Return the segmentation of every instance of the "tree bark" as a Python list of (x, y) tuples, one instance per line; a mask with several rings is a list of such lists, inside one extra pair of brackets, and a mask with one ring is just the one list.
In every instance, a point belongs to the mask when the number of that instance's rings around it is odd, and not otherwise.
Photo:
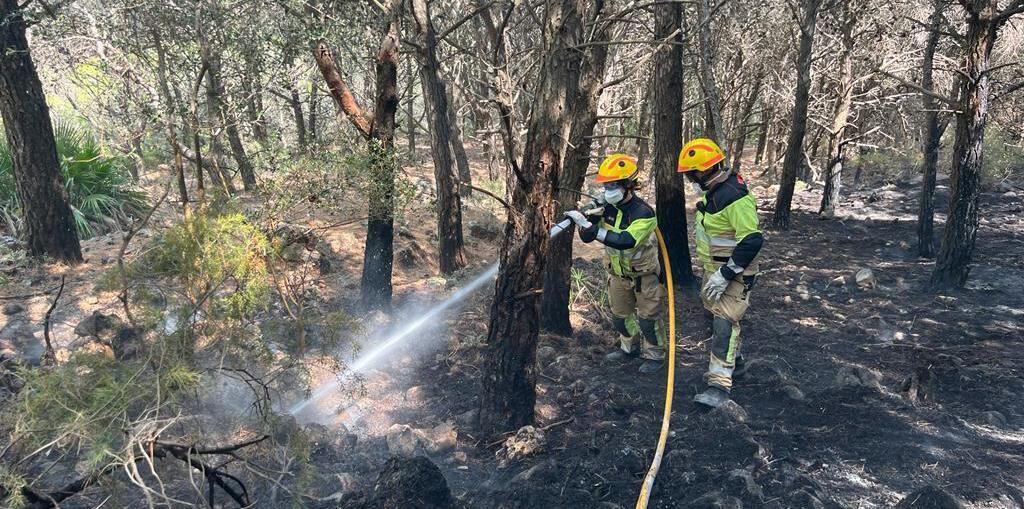
[[(306, 123), (299, 94), (297, 87), (293, 85), (290, 90), (290, 97), (289, 104), (292, 110), (296, 131), (298, 144), (301, 150), (306, 150), (308, 146), (306, 127)], [(369, 125), (366, 125), (367, 131), (369, 130)]]
[[(157, 28), (153, 28), (152, 32), (157, 58), (158, 88), (164, 104), (163, 121), (167, 134), (167, 139), (172, 151), (180, 202), (182, 208), (183, 216), (186, 220), (191, 218), (191, 208), (189, 200), (181, 146), (178, 141), (176, 129), (174, 125), (175, 115), (175, 102), (168, 83), (168, 72), (166, 58), (166, 52), (162, 43), (162, 38)], [(201, 158), (201, 153), (196, 155)]]
[(761, 121), (759, 128), (758, 140), (754, 164), (759, 167), (764, 159), (768, 138), (769, 129), (772, 121), (772, 110), (766, 107), (762, 100)]
[[(590, 160), (594, 129), (596, 124), (607, 60), (608, 46), (603, 43), (589, 47), (574, 89), (569, 90), (577, 95), (572, 100), (572, 129), (564, 163), (559, 176), (559, 189), (556, 194), (555, 217), (556, 222), (567, 210), (573, 210), (580, 196), (577, 192), (582, 188)], [(569, 300), (574, 235), (570, 230), (549, 240), (540, 310), (541, 327), (546, 331), (566, 336), (571, 335)], [(601, 23), (592, 40), (596, 42), (607, 41), (609, 24)], [(595, 0), (593, 19), (600, 15), (604, 5), (603, 0)]]
[(61, 261), (76, 264), (83, 260), (65, 184), (58, 159), (53, 130), (44, 93), (31, 56), (26, 34), (27, 26), (23, 11), (16, 0), (0, 0), (0, 109), (12, 162), (16, 190), (20, 204), (28, 250), (33, 257), (49, 256)]
[(824, 187), (819, 213), (825, 216), (833, 216), (839, 199), (845, 160), (846, 133), (852, 104), (854, 79), (852, 64), (852, 56), (855, 42), (853, 33), (859, 14), (852, 12), (848, 4), (844, 2), (841, 6), (843, 19), (841, 26), (842, 48), (839, 58), (839, 84), (831, 129), (829, 133), (829, 155), (825, 166)]
[(310, 85), (309, 97), (307, 139), (308, 143), (314, 147), (316, 147), (318, 140), (318, 129), (317, 125), (318, 121), (318, 102), (319, 104), (318, 88), (315, 83)]
[[(685, 205), (685, 177), (677, 171), (677, 163), (682, 144), (683, 73), (682, 64), (682, 37), (678, 33), (670, 42), (657, 48), (653, 62), (654, 81), (653, 108), (653, 126), (655, 142), (652, 160), (656, 184), (656, 213), (659, 227), (664, 238), (674, 278), (681, 285), (691, 285), (695, 280), (689, 251), (687, 219)], [(676, 2), (655, 6), (655, 33), (658, 40), (668, 37), (682, 26), (682, 6)]]
[(581, 41), (582, 29), (580, 14), (585, 8), (585, 0), (554, 0), (548, 6), (544, 39), (544, 60), (525, 143), (522, 170), (515, 172), (515, 184), (512, 191), (512, 205), (500, 250), (500, 268), (491, 309), (486, 358), (489, 362), (484, 371), (479, 417), (480, 428), (486, 436), (494, 436), (532, 422), (534, 417), (536, 374), (536, 347), (539, 328), (538, 317), (550, 225), (553, 219), (555, 191), (571, 127), (568, 110), (570, 90), (579, 84), (573, 80), (583, 54), (574, 47)]
[(790, 212), (798, 169), (803, 160), (803, 143), (807, 126), (807, 116), (811, 79), (811, 68), (813, 53), (813, 42), (818, 13), (822, 0), (802, 0), (801, 5), (802, 11), (799, 26), (800, 31), (797, 64), (797, 83), (795, 89), (795, 102), (792, 114), (792, 120), (787, 142), (780, 185), (777, 195), (772, 223), (775, 228), (786, 230), (790, 225)]
[[(945, 127), (945, 122), (940, 125), (938, 105), (935, 99), (927, 94), (922, 94), (922, 105), (925, 115), (923, 149), (922, 186), (919, 207), (917, 237), (918, 235), (918, 255), (929, 259), (935, 255), (934, 226), (934, 195), (941, 137)], [(935, 52), (939, 41), (942, 15), (945, 7), (943, 0), (934, 0), (933, 11), (930, 19), (928, 37), (922, 59), (921, 86), (924, 90), (933, 91), (934, 85), (933, 73)]]
[[(416, 158), (416, 119), (414, 105), (415, 107), (415, 94), (412, 92), (413, 88), (411, 84), (408, 89), (409, 93), (406, 102), (406, 115), (407, 137), (408, 149), (411, 157), (415, 162)], [(411, 83), (415, 82), (412, 60), (407, 58), (406, 72)]]
[(964, 66), (965, 74), (960, 81), (960, 102), (952, 160), (951, 191), (949, 213), (931, 281), (937, 288), (963, 287), (969, 275), (979, 222), (978, 211), (984, 136), (989, 106), (990, 82), (990, 58), (1000, 24), (997, 0), (960, 0), (967, 11), (966, 61)]
[(376, 61), (376, 102), (372, 118), (366, 115), (341, 77), (326, 41), (318, 41), (313, 51), (315, 60), (328, 86), (328, 91), (356, 129), (368, 142), (371, 158), (371, 191), (368, 197), (368, 221), (361, 286), (362, 305), (367, 308), (388, 310), (391, 306), (393, 287), (392, 283), (393, 263), (394, 176), (396, 171), (394, 151), (395, 118), (399, 104), (397, 83), (398, 31), (398, 19), (401, 2), (391, 3), (391, 17), (387, 32), (383, 37)]
[(452, 130), (449, 120), (449, 99), (440, 75), (440, 66), (436, 52), (436, 35), (426, 0), (411, 0), (412, 12), (418, 35), (418, 46), (417, 51), (420, 61), (420, 74), (425, 92), (424, 96), (428, 104), (428, 110), (437, 199), (439, 251), (439, 266), (442, 274), (450, 274), (464, 267), (466, 263), (463, 247), (461, 200), (456, 183), (456, 177), (453, 170), (451, 134)]
[[(451, 134), (448, 138), (450, 142), (452, 153), (457, 169), (458, 180), (463, 183), (472, 184), (472, 177), (467, 154), (464, 145), (462, 131), (456, 109), (453, 100), (448, 102), (448, 117)], [(468, 197), (472, 195), (472, 188), (465, 186), (457, 186), (457, 191), (463, 196)]]
[(706, 115), (705, 128), (705, 136), (721, 144), (725, 141), (721, 138), (727, 133), (722, 114), (722, 105), (715, 76), (712, 42), (711, 37), (711, 8), (709, 0), (698, 0), (698, 20), (699, 54), (700, 64), (699, 81), (704, 94)]
[(762, 81), (762, 77), (759, 73), (755, 78), (750, 91), (745, 101), (742, 103), (741, 112), (735, 121), (735, 131), (737, 132), (732, 155), (732, 170), (737, 173), (741, 172), (742, 166), (742, 158), (748, 134), (747, 122), (752, 113), (754, 104), (756, 103), (761, 91)]

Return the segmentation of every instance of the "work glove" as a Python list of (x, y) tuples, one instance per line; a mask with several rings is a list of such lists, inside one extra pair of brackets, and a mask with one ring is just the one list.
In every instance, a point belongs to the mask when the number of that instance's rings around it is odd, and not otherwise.
[(589, 229), (594, 225), (579, 211), (574, 210), (565, 212), (565, 216), (573, 221), (576, 225), (582, 229)]
[(729, 283), (729, 279), (724, 275), (721, 269), (719, 269), (710, 276), (704, 284), (702, 291), (702, 296), (713, 302), (717, 302), (725, 292), (726, 289)]

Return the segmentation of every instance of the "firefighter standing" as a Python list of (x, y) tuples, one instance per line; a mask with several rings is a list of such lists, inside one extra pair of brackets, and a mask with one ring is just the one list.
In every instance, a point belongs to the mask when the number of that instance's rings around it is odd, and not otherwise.
[(700, 188), (701, 194), (696, 207), (695, 241), (698, 258), (704, 272), (701, 294), (704, 307), (714, 315), (709, 367), (706, 375), (707, 389), (695, 397), (696, 402), (713, 408), (719, 406), (730, 398), (733, 376), (742, 373), (744, 363), (741, 353), (740, 321), (749, 306), (749, 294), (757, 273), (757, 256), (763, 244), (763, 237), (759, 229), (755, 197), (748, 189), (742, 177), (724, 166), (725, 156), (720, 147), (710, 139), (703, 138), (693, 140), (684, 146), (679, 156), (678, 169)]
[(583, 212), (573, 211), (565, 213), (580, 229), (580, 238), (586, 243), (596, 240), (605, 245), (607, 258), (606, 267), (609, 274), (608, 291), (614, 326), (619, 335), (619, 348), (605, 356), (612, 360), (624, 360), (638, 355), (645, 360), (638, 370), (643, 373), (655, 373), (664, 366), (664, 336), (667, 293), (661, 279), (662, 274), (655, 232), (657, 222), (654, 210), (636, 194), (639, 172), (635, 158), (624, 154), (611, 154), (601, 164), (596, 181), (604, 186), (603, 193), (591, 209)]

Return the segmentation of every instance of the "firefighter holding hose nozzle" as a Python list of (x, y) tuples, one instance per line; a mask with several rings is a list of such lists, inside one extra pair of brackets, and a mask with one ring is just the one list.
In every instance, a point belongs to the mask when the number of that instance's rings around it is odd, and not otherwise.
[(580, 228), (580, 239), (587, 244), (596, 240), (606, 247), (606, 268), (608, 272), (608, 292), (614, 327), (619, 337), (619, 347), (605, 357), (611, 360), (621, 361), (638, 356), (645, 360), (638, 370), (646, 374), (658, 372), (664, 366), (666, 325), (665, 318), (667, 293), (664, 285), (655, 230), (657, 225), (654, 209), (634, 193), (639, 188), (637, 159), (625, 154), (612, 154), (605, 159), (599, 169), (596, 182), (603, 185), (603, 192), (592, 204), (564, 214)]

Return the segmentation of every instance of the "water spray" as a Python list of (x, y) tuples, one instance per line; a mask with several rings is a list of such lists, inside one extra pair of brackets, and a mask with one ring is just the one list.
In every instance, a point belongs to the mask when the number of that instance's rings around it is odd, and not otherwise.
[[(413, 334), (424, 326), (439, 319), (441, 315), (463, 301), (475, 291), (493, 279), (499, 270), (499, 263), (494, 263), (466, 285), (379, 345), (360, 357), (348, 367), (345, 373), (315, 390), (306, 400), (294, 404), (287, 410), (288, 414), (297, 415), (313, 403), (334, 392), (349, 377), (364, 370), (387, 352), (411, 338)], [(568, 229), (572, 223), (570, 219), (565, 219), (552, 227), (549, 233), (551, 239), (555, 237)]]

